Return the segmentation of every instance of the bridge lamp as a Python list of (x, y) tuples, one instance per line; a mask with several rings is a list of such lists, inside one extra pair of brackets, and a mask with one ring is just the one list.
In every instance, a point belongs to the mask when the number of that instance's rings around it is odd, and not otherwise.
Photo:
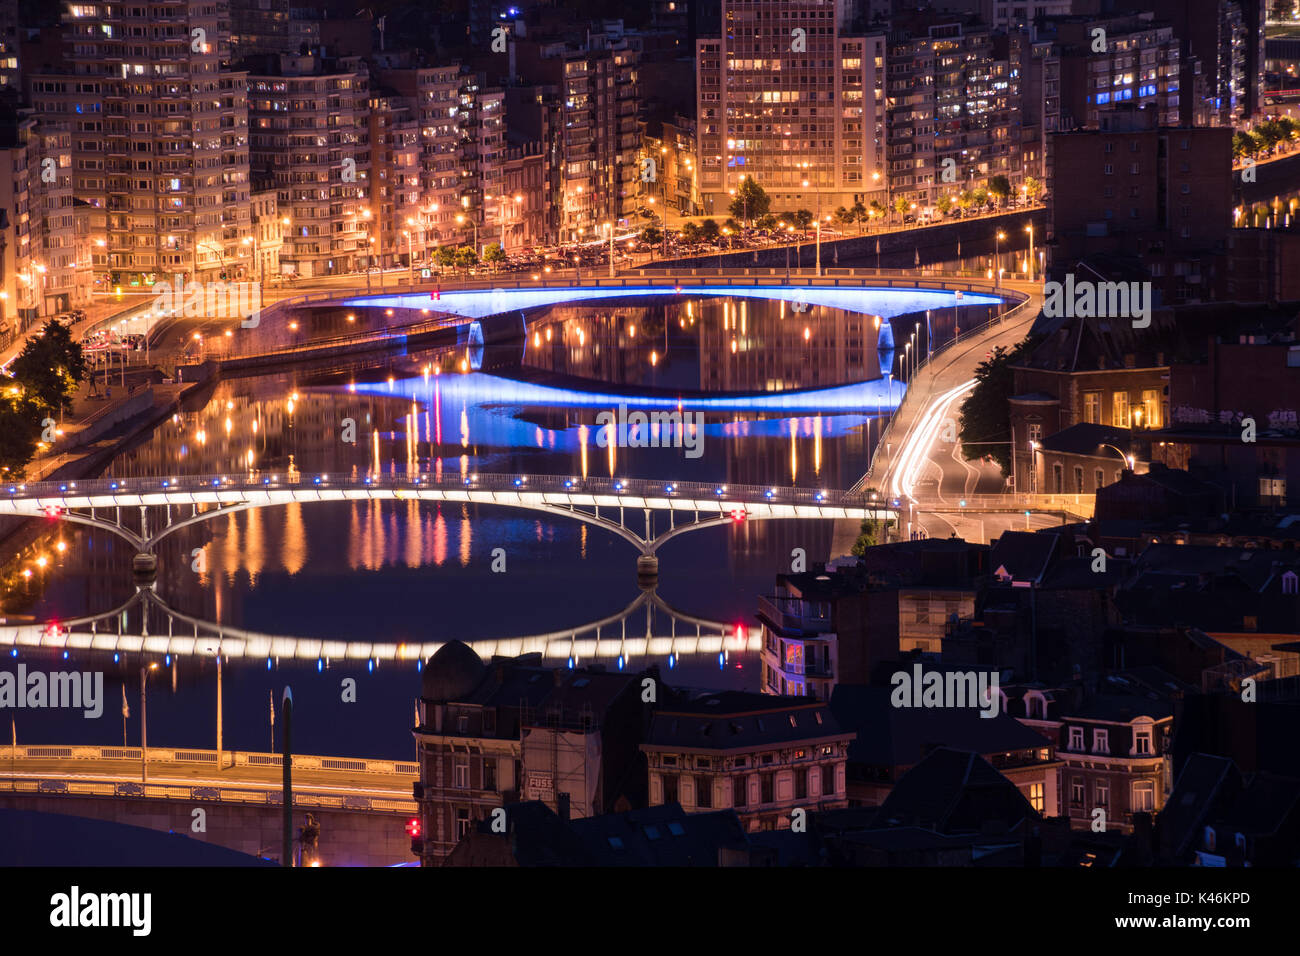
[(265, 485), (269, 485), (271, 481), (270, 478), (264, 478), (263, 480), (263, 484)]
[(819, 502), (824, 501), (826, 496), (825, 491), (816, 494), (815, 499)]
[(776, 492), (772, 489), (770, 489), (765, 492), (765, 496), (769, 499), (773, 498)]
[(959, 501), (959, 506), (963, 508), (967, 506), (967, 503), (965, 499), (963, 499)]
[(566, 479), (564, 483), (564, 488), (568, 489), (573, 487), (573, 481), (570, 479)]
[(516, 487), (522, 486), (523, 482), (524, 483), (522, 478), (517, 478), (513, 480)]
[(321, 483), (321, 479), (318, 475), (318, 477), (314, 478), (314, 482), (315, 484), (319, 484)]
[(675, 485), (669, 485), (664, 488), (667, 493), (673, 493), (675, 490)]

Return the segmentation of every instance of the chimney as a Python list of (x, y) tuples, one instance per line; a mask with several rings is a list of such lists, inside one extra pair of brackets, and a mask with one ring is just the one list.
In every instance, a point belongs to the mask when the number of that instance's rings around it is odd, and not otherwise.
[(567, 823), (570, 818), (570, 794), (566, 792), (561, 792), (557, 794), (557, 812), (562, 822)]

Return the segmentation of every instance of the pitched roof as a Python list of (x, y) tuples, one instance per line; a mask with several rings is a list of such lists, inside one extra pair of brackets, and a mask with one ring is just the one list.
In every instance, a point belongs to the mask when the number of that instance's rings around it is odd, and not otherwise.
[(837, 721), (827, 703), (808, 697), (794, 697), (738, 692), (708, 693), (693, 700), (668, 705), (655, 712), (643, 748), (675, 750), (680, 749), (719, 750), (760, 748), (794, 742), (848, 736), (849, 732)]
[(893, 706), (890, 699), (894, 689), (884, 686), (838, 684), (832, 694), (830, 708), (843, 726), (858, 732), (848, 749), (849, 762), (876, 767), (911, 767), (922, 762), (929, 748), (941, 745), (981, 754), (996, 754), (1046, 747), (1044, 737), (1002, 712), (991, 718), (981, 717), (978, 708), (906, 708)]
[(1012, 831), (1026, 821), (1038, 819), (1038, 815), (1015, 784), (999, 773), (978, 754), (941, 747), (933, 751), (919, 764), (907, 772), (896, 784), (880, 808), (879, 821), (888, 825), (916, 825), (942, 833), (980, 832), (991, 822), (1002, 822)]

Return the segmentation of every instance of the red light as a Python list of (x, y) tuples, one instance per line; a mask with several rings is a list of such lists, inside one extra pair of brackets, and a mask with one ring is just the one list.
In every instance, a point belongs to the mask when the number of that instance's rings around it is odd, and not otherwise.
[(46, 510), (47, 517), (56, 518), (61, 514), (60, 508), (56, 506), (49, 506)]
[(422, 829), (419, 817), (410, 819), (406, 822), (405, 829), (408, 835), (413, 839), (417, 838), (421, 835)]
[(740, 509), (736, 509), (731, 513), (733, 518), (737, 522), (742, 522), (745, 518), (746, 512)]
[(736, 636), (737, 640), (742, 642), (745, 640), (746, 634), (743, 624), (739, 624), (736, 628)]

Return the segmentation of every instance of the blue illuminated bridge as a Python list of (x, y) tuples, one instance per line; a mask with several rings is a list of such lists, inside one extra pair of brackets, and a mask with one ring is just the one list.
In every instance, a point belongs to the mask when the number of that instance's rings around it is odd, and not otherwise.
[[(151, 552), (161, 540), (177, 530), (235, 511), (294, 503), (369, 500), (461, 502), (547, 512), (608, 530), (635, 546), (645, 562), (667, 541), (689, 531), (749, 520), (782, 519), (897, 519), (897, 505), (868, 499), (863, 494), (835, 490), (636, 479), (487, 474), (393, 474), (361, 478), (336, 475), (291, 473), (107, 479), (72, 482), (37, 482), (0, 488), (0, 515), (44, 517), (90, 526), (120, 536), (141, 552)], [(139, 511), (138, 531), (123, 521), (123, 509)], [(151, 524), (149, 508), (164, 509)], [(638, 531), (630, 524), (638, 516)]]

